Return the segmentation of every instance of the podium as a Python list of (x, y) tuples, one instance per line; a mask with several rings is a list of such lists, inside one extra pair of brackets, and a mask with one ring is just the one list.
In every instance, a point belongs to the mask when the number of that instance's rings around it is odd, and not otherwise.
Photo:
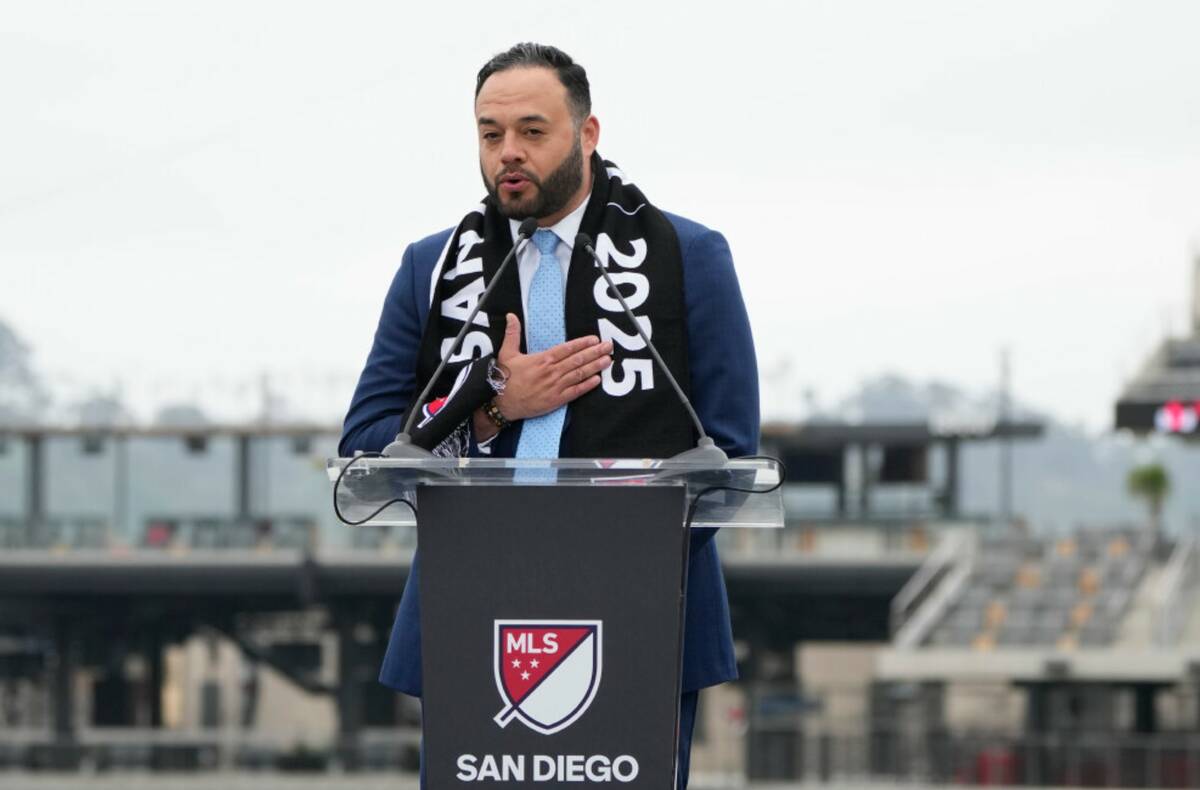
[[(685, 602), (691, 529), (783, 527), (780, 467), (771, 459), (734, 459), (718, 467), (684, 461), (663, 460), (427, 458), (423, 459), (362, 457), (329, 461), (330, 476), (341, 480), (334, 497), (343, 520), (371, 525), (416, 525), (420, 572), (424, 761), (428, 787), (441, 789), (489, 784), (563, 786), (584, 782), (666, 790), (674, 789)], [(712, 533), (697, 533), (697, 547)]]

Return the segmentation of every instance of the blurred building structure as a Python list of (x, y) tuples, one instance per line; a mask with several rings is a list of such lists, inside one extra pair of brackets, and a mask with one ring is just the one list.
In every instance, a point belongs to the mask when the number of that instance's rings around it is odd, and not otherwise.
[(930, 558), (895, 600), (892, 644), (879, 653), (872, 678), (869, 761), (872, 773), (921, 772), (937, 780), (985, 784), (989, 777), (1010, 784), (1080, 786), (1195, 787), (1200, 781), (1200, 613), (1197, 603), (1197, 554), (1194, 536), (1171, 542), (1147, 528), (1133, 531), (1082, 530), (1067, 538), (1041, 539), (1015, 532), (966, 536)]
[[(416, 540), (410, 527), (344, 527), (333, 517), (325, 459), (336, 451), (337, 430), (320, 426), (192, 426), (165, 428), (10, 428), (0, 436), (0, 768), (416, 770), (420, 705), (377, 684), (375, 678)], [(821, 424), (764, 426), (763, 448), (789, 465), (788, 527), (773, 532), (725, 530), (720, 536), (739, 652), (741, 681), (705, 694), (694, 759), (698, 774), (735, 781), (798, 778), (818, 765), (806, 750), (816, 697), (806, 687), (806, 674), (822, 677), (819, 645), (849, 645), (842, 652), (873, 651), (888, 640), (894, 598), (925, 562), (988, 521), (983, 515), (960, 512), (958, 450), (962, 443), (1038, 435), (1038, 425)]]
[(1200, 439), (1200, 254), (1194, 261), (1191, 313), (1188, 336), (1165, 339), (1145, 362), (1123, 391), (1116, 405), (1115, 422), (1117, 428), (1140, 433), (1158, 433)]
[[(849, 724), (825, 721), (816, 751), (825, 759), (824, 773), (895, 777), (942, 783), (1113, 787), (1200, 787), (1200, 536), (1184, 530), (1169, 537), (1149, 524), (1139, 527), (1078, 529), (1066, 536), (1042, 537), (1018, 528), (957, 533), (931, 553), (892, 602), (892, 639), (851, 687), (869, 686), (866, 713)], [(1200, 260), (1194, 270), (1192, 315), (1187, 336), (1166, 338), (1123, 389), (1115, 409), (1115, 428), (1141, 435), (1159, 434), (1191, 441), (1200, 436)]]

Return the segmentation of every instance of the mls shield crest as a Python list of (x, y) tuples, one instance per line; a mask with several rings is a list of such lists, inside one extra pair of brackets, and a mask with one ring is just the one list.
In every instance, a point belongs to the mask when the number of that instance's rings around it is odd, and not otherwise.
[(496, 683), (504, 708), (493, 718), (500, 727), (505, 727), (516, 718), (536, 732), (548, 735), (562, 730), (574, 723), (589, 707), (595, 696), (600, 680), (602, 659), (602, 622), (598, 620), (495, 620), (494, 667)]

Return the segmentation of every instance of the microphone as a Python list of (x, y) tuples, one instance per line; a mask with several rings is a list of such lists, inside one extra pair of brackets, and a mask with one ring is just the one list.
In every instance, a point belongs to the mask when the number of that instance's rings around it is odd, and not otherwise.
[(673, 456), (670, 460), (681, 462), (717, 466), (724, 465), (728, 460), (728, 456), (707, 434), (689, 399), (661, 357), (658, 351), (638, 321), (595, 250), (590, 237), (584, 233), (578, 233), (575, 240), (575, 245), (587, 251), (604, 278), (609, 288), (615, 295), (638, 334), (646, 345), (658, 367), (665, 375), (694, 425), (699, 435), (699, 439), (696, 447)]
[(411, 440), (411, 430), (422, 405), (429, 396), (433, 388), (472, 325), (476, 316), (500, 279), (506, 268), (528, 241), (537, 228), (536, 218), (530, 217), (522, 221), (518, 229), (516, 242), (503, 260), (492, 279), (480, 296), (453, 342), (444, 353), (436, 369), (417, 399), (413, 402), (401, 431), (391, 443), (385, 447), (381, 454), (383, 457), (419, 459), (435, 457), (430, 451), (413, 444)]

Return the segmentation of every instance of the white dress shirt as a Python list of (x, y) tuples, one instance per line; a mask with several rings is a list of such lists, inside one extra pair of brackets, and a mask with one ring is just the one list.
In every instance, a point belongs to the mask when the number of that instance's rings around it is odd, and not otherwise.
[[(582, 219), (590, 198), (590, 194), (579, 206), (556, 224), (547, 228), (556, 234), (559, 240), (555, 253), (561, 266), (564, 295), (575, 238), (579, 231)], [(540, 253), (532, 241), (524, 247), (517, 260), (523, 311), (528, 316), (528, 296), (531, 282), (540, 260)], [(516, 239), (520, 222), (516, 220), (510, 220), (511, 236)]]

